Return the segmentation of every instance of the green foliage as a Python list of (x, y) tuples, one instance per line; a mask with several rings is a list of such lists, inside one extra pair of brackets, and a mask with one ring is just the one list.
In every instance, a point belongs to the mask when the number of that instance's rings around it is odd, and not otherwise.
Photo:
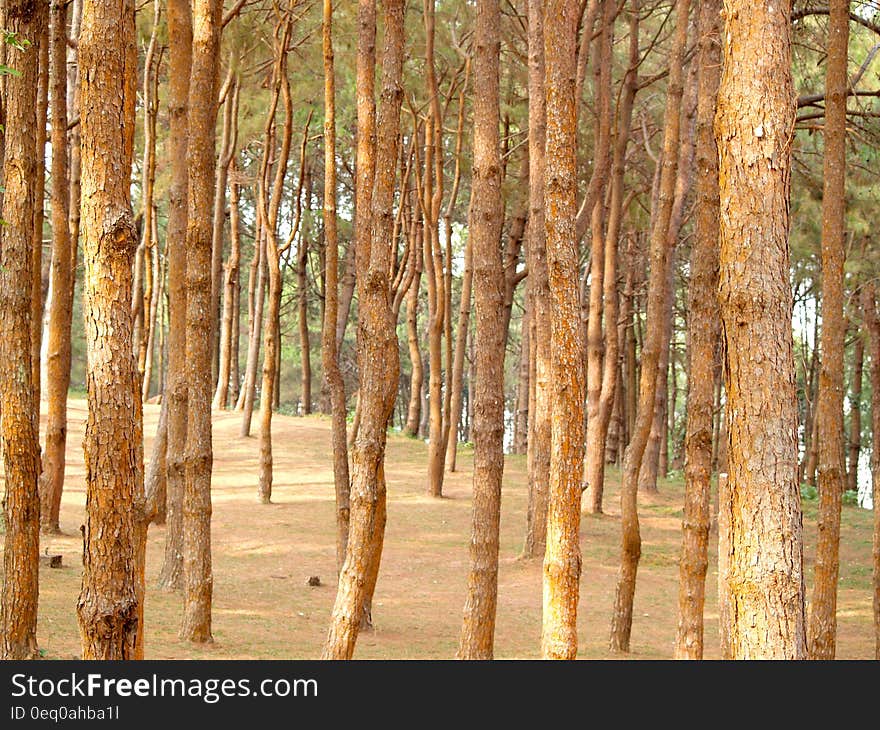
[(842, 496), (842, 504), (849, 506), (858, 506), (858, 494), (857, 490), (845, 490)]
[(814, 501), (818, 499), (818, 489), (814, 485), (806, 484), (801, 484), (801, 496), (803, 500), (808, 501)]

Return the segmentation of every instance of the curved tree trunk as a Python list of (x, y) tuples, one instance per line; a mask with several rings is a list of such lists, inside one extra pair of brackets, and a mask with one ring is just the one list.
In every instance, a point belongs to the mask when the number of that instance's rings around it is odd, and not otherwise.
[(421, 244), (422, 228), (420, 224), (415, 224), (411, 233), (412, 243), (417, 249), (414, 253), (415, 272), (406, 298), (407, 314), (406, 318), (409, 354), (411, 363), (410, 390), (410, 398), (407, 411), (406, 423), (403, 430), (404, 435), (416, 438), (419, 434), (422, 412), (421, 394), (424, 377), (419, 339), (418, 320), (419, 295), (422, 271), (422, 255)]
[(720, 236), (719, 303), (727, 359), (725, 377), (728, 442), (729, 502), (718, 508), (732, 515), (729, 540), (728, 577), (722, 584), (730, 610), (729, 653), (732, 658), (800, 659), (806, 657), (802, 529), (800, 495), (797, 482), (797, 424), (792, 328), (792, 293), (789, 281), (789, 245), (790, 144), (795, 116), (791, 71), (791, 33), (788, 2), (725, 0), (724, 59), (715, 127), (719, 153), (720, 207)]

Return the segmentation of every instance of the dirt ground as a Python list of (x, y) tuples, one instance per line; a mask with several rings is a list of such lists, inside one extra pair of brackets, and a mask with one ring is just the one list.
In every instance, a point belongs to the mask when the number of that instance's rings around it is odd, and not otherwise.
[[(318, 658), (335, 594), (334, 499), (330, 453), (330, 422), (324, 417), (274, 416), (275, 482), (272, 505), (260, 505), (257, 496), (258, 438), (238, 438), (239, 414), (215, 413), (213, 501), (214, 643), (206, 646), (183, 644), (177, 638), (182, 598), (154, 587), (164, 551), (165, 527), (150, 527), (147, 559), (146, 658), (290, 659)], [(389, 436), (386, 469), (389, 496), (386, 544), (374, 604), (374, 630), (359, 637), (356, 658), (453, 658), (457, 646), (466, 582), (471, 511), (471, 454), (463, 448), (457, 473), (447, 474), (442, 501), (425, 496), (427, 447), (422, 443), (394, 433)], [(643, 549), (636, 594), (630, 659), (670, 659), (675, 632), (683, 483), (672, 479), (661, 483), (658, 495), (640, 497)], [(86, 407), (83, 399), (70, 400), (67, 479), (61, 514), (62, 536), (43, 537), (42, 549), (64, 555), (62, 569), (41, 569), (38, 639), (46, 658), (79, 658), (79, 642), (75, 607), (80, 585), (81, 537), (85, 501), (82, 444)], [(495, 650), (496, 658), (534, 658), (539, 657), (541, 608), (541, 564), (518, 559), (526, 520), (526, 457), (510, 456), (506, 459), (502, 505), (499, 595)], [(580, 657), (613, 658), (607, 646), (619, 551), (618, 472), (612, 468), (606, 494), (606, 515), (583, 517), (581, 528), (583, 563), (579, 617)], [(838, 619), (838, 658), (873, 659), (871, 587), (871, 513), (848, 505), (844, 507)], [(706, 610), (706, 658), (719, 658), (716, 569), (716, 531), (712, 530)], [(815, 502), (807, 502), (804, 507), (809, 596), (815, 540)], [(158, 405), (144, 407), (147, 455), (158, 418)], [(313, 588), (306, 583), (310, 576), (320, 576), (321, 585)]]

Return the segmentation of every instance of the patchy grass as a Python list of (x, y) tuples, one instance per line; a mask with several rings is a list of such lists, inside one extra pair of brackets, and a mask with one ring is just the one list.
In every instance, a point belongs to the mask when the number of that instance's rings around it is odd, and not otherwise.
[[(147, 558), (146, 658), (282, 659), (319, 657), (335, 592), (334, 502), (329, 418), (276, 415), (274, 419), (275, 484), (272, 505), (260, 505), (257, 496), (258, 439), (238, 437), (239, 415), (228, 412), (215, 413), (213, 501), (214, 643), (208, 646), (185, 645), (177, 639), (182, 597), (154, 587), (164, 551), (165, 527), (150, 527)], [(360, 637), (356, 654), (359, 658), (452, 658), (457, 646), (467, 575), (470, 532), (472, 448), (461, 448), (458, 472), (447, 475), (443, 500), (426, 497), (426, 444), (392, 433), (388, 439), (387, 473), (389, 494), (387, 536), (374, 604), (375, 630)], [(675, 634), (683, 482), (678, 479), (660, 483), (660, 493), (640, 496), (643, 551), (634, 608), (631, 658), (670, 658)], [(70, 399), (67, 482), (61, 512), (62, 536), (44, 536), (41, 548), (64, 554), (64, 568), (42, 570), (38, 642), (49, 658), (77, 658), (80, 650), (75, 608), (80, 585), (81, 537), (85, 501), (82, 444), (86, 408), (83, 399)], [(496, 657), (529, 658), (539, 656), (541, 609), (541, 563), (518, 559), (524, 533), (527, 484), (525, 458), (511, 455), (506, 462), (503, 495)], [(612, 658), (607, 646), (619, 553), (619, 472), (609, 469), (604, 515), (584, 516), (581, 527), (583, 566), (579, 617), (581, 657)], [(847, 505), (843, 509), (838, 638), (839, 658), (873, 658), (871, 591), (871, 513)], [(719, 657), (716, 566), (717, 531), (712, 529), (705, 615), (707, 659)], [(807, 504), (805, 519), (807, 579), (810, 588), (816, 533), (814, 505)], [(158, 406), (145, 406), (146, 455), (158, 420)], [(310, 587), (306, 580), (318, 575), (323, 585)]]

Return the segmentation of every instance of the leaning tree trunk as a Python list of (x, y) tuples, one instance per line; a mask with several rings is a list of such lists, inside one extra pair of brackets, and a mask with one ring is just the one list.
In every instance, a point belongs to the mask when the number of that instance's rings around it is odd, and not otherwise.
[(138, 242), (129, 193), (135, 122), (136, 71), (135, 10), (133, 1), (112, 5), (85, 0), (80, 38), (82, 206), (85, 268), (85, 308), (89, 411), (84, 442), (87, 487), (82, 586), (77, 606), (83, 659), (132, 659), (138, 655), (142, 589), (138, 586), (137, 523), (142, 497), (142, 420), (139, 381), (133, 349), (130, 310), (133, 258)]
[(527, 262), (529, 273), (527, 284), (532, 302), (533, 331), (530, 340), (531, 355), (529, 426), (527, 446), (528, 500), (525, 538), (521, 557), (528, 559), (543, 557), (545, 553), (551, 444), (550, 295), (547, 264), (545, 210), (544, 206), (546, 123), (544, 34), (544, 0), (529, 0), (528, 11), (529, 87), (529, 208)]
[(551, 336), (550, 347), (550, 390), (552, 430), (548, 488), (548, 510), (543, 577), (542, 657), (550, 659), (574, 659), (577, 653), (577, 611), (581, 562), (579, 538), (581, 483), (584, 447), (584, 401), (585, 395), (584, 346), (581, 328), (578, 271), (578, 251), (575, 228), (577, 183), (576, 172), (577, 109), (574, 100), (575, 89), (576, 37), (579, 1), (575, 0), (551, 0), (547, 5), (544, 29), (544, 48), (546, 63), (546, 169), (544, 195), (546, 206), (546, 247), (549, 272)]
[(3, 410), (0, 431), (5, 477), (4, 515), (5, 535), (3, 558), (2, 621), (0, 640), (0, 658), (16, 660), (36, 658), (38, 652), (36, 636), (37, 624), (40, 502), (38, 488), (39, 464), (39, 439), (35, 417), (31, 340), (32, 251), (35, 201), (35, 178), (38, 171), (36, 142), (38, 51), (38, 34), (42, 7), (34, 2), (8, 0), (5, 7), (4, 33), (14, 33), (17, 41), (35, 43), (22, 49), (7, 43), (9, 65), (18, 73), (6, 76), (4, 93), (3, 176), (5, 190), (2, 208), (3, 229), (0, 251), (0, 398)]
[(616, 652), (629, 652), (636, 579), (641, 552), (641, 541), (637, 502), (639, 473), (652, 424), (658, 369), (664, 333), (663, 320), (666, 314), (668, 292), (667, 268), (671, 242), (668, 236), (674, 200), (674, 191), (677, 174), (683, 83), (682, 63), (687, 39), (689, 0), (677, 0), (673, 11), (676, 15), (675, 34), (670, 59), (668, 88), (664, 121), (663, 153), (657, 210), (652, 222), (649, 247), (651, 277), (648, 284), (646, 321), (647, 331), (641, 353), (641, 367), (637, 416), (630, 442), (625, 452), (621, 482), (621, 559), (612, 618), (610, 648)]
[(503, 268), (501, 250), (503, 211), (499, 130), (500, 110), (499, 92), (500, 12), (499, 0), (485, 0), (478, 4), (474, 41), (474, 155), (471, 197), (470, 236), (473, 242), (475, 294), (475, 327), (480, 346), (477, 352), (474, 432), (473, 512), (472, 535), (469, 551), (471, 561), (458, 654), (460, 659), (489, 659), (493, 657), (497, 588), (501, 489), (504, 461), (504, 375), (505, 333), (498, 315), (503, 307)]
[(816, 417), (821, 435), (818, 445), (818, 536), (809, 628), (809, 651), (811, 659), (834, 659), (836, 646), (836, 619), (841, 506), (846, 480), (843, 437), (844, 355), (846, 324), (844, 308), (845, 219), (846, 117), (849, 80), (847, 71), (850, 3), (846, 0), (830, 0), (828, 52), (825, 91), (824, 157), (822, 209), (822, 296), (821, 363)]
[(63, 3), (52, 3), (50, 19), (50, 67), (52, 135), (51, 189), (52, 241), (51, 291), (46, 358), (47, 379), (47, 421), (41, 486), (41, 525), (45, 532), (58, 533), (61, 496), (64, 482), (67, 427), (67, 396), (70, 380), (73, 270), (74, 258), (69, 226), (70, 200), (67, 133), (67, 6)]
[[(357, 162), (359, 182), (375, 178), (369, 207), (362, 204), (360, 185), (358, 192), (357, 246), (359, 306), (358, 335), (358, 361), (361, 377), (360, 393), (361, 423), (352, 454), (351, 528), (330, 625), (322, 656), (327, 659), (350, 659), (353, 654), (365, 605), (369, 605), (379, 567), (384, 529), (385, 499), (384, 459), (387, 424), (393, 410), (399, 375), (399, 358), (395, 323), (391, 313), (389, 280), (395, 172), (398, 153), (403, 64), (405, 3), (401, 0), (386, 0), (381, 103), (376, 114), (373, 103), (373, 76), (375, 64), (375, 0), (360, 0), (358, 14), (358, 149)], [(369, 135), (374, 128), (377, 133), (374, 141)]]
[(218, 57), (222, 0), (197, 0), (193, 4), (193, 31), (189, 102), (187, 164), (189, 169), (186, 241), (187, 250), (186, 263), (187, 304), (186, 315), (186, 360), (188, 419), (186, 435), (183, 511), (184, 579), (184, 613), (180, 634), (183, 639), (198, 643), (212, 641), (211, 608), (213, 583), (211, 549), (211, 512), (212, 438), (211, 405), (213, 387), (211, 347), (213, 323), (211, 299), (212, 220), (204, 212), (212, 210), (215, 176), (215, 156), (216, 95), (218, 83)]
[(346, 434), (346, 417), (345, 386), (339, 366), (339, 359), (335, 331), (339, 302), (339, 280), (337, 208), (335, 89), (335, 75), (332, 33), (332, 0), (323, 0), (323, 27), (324, 95), (325, 110), (324, 119), (324, 196), (323, 209), (325, 256), (324, 288), (325, 292), (324, 318), (322, 326), (322, 368), (331, 403), (333, 468), (336, 499), (336, 546), (337, 570), (341, 570), (345, 557), (348, 538), (350, 510), (349, 493), (349, 470)]
[(192, 21), (190, 3), (186, 0), (169, 0), (167, 21), (170, 47), (169, 70), (169, 137), (168, 142), (171, 170), (166, 246), (168, 265), (168, 337), (167, 390), (168, 410), (166, 465), (166, 526), (164, 559), (158, 579), (159, 586), (166, 590), (177, 590), (183, 587), (183, 502), (185, 476), (185, 450), (188, 415), (188, 397), (186, 367), (187, 254), (186, 235), (188, 212), (188, 170), (187, 166), (189, 93), (192, 56)]
[(703, 615), (709, 539), (715, 364), (719, 332), (717, 303), (719, 214), (717, 152), (713, 129), (721, 62), (719, 33), (721, 0), (702, 0), (698, 23), (699, 53), (699, 72), (696, 132), (696, 188), (695, 235), (691, 253), (688, 301), (688, 384), (685, 444), (685, 496), (680, 566), (678, 624), (674, 655), (678, 659), (703, 659)]
[(730, 526), (728, 572), (719, 578), (728, 599), (730, 657), (737, 658), (801, 659), (806, 657), (802, 529), (800, 495), (797, 481), (797, 429), (788, 246), (791, 145), (795, 115), (791, 70), (790, 2), (773, 0), (751, 2), (725, 0), (724, 59), (715, 128), (719, 152), (720, 207), (720, 267), (719, 300), (726, 355), (725, 379), (728, 442), (729, 504), (719, 506), (733, 516)]

